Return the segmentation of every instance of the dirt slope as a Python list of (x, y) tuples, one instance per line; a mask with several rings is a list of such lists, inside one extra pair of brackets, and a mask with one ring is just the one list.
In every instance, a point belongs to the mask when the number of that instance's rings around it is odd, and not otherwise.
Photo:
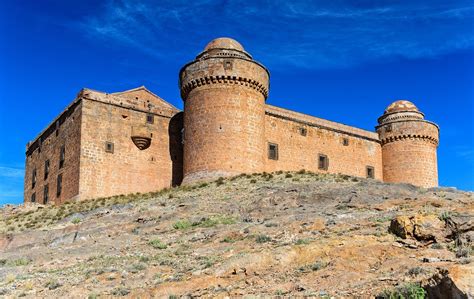
[(474, 264), (471, 260), (474, 232), (472, 222), (474, 211), (473, 193), (447, 188), (424, 189), (408, 185), (390, 184), (338, 175), (334, 176), (287, 172), (244, 176), (194, 186), (177, 188), (151, 194), (123, 196), (69, 204), (59, 207), (45, 207), (38, 205), (23, 207), (5, 207), (0, 212), (0, 297), (61, 298), (94, 298), (127, 296), (139, 298), (180, 296), (237, 297), (245, 295), (339, 297), (373, 297), (398, 287), (400, 292), (421, 291), (432, 297), (465, 297), (474, 295)]

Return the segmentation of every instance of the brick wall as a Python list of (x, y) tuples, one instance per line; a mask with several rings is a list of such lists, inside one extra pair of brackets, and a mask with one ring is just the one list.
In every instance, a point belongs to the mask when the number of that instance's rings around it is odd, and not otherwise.
[[(37, 203), (44, 203), (44, 189), (47, 184), (48, 188), (48, 202), (59, 204), (64, 202), (64, 201), (77, 198), (79, 191), (79, 169), (80, 135), (82, 114), (81, 111), (82, 103), (79, 101), (75, 101), (44, 131), (40, 135), (27, 149), (25, 170), (24, 201), (27, 202), (31, 201), (32, 194), (35, 193)], [(59, 196), (57, 194), (57, 179), (60, 174), (62, 175), (62, 187)], [(60, 153), (63, 146), (65, 150), (65, 154), (63, 167), (59, 168), (60, 160)], [(47, 179), (45, 179), (45, 161), (49, 159), (49, 171)], [(36, 183), (34, 188), (32, 188), (32, 174), (34, 169), (36, 169)]]

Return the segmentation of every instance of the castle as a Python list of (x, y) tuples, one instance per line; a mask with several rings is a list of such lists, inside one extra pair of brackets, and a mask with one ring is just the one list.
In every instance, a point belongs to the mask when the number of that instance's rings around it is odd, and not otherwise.
[(306, 170), (324, 173), (337, 173), (377, 179), (386, 182), (402, 182), (424, 187), (437, 186), (437, 151), (440, 130), (437, 125), (424, 119), (424, 115), (409, 101), (400, 100), (389, 105), (378, 121), (375, 133), (266, 104), (269, 88), (269, 72), (263, 65), (253, 59), (236, 40), (228, 38), (217, 38), (209, 43), (195, 59), (183, 67), (179, 74), (179, 85), (184, 105), (183, 112), (143, 87), (116, 93), (105, 93), (87, 89), (81, 90), (73, 102), (33, 141), (27, 144), (24, 195), (24, 202), (54, 203), (123, 194), (154, 191), (167, 187), (247, 173)]

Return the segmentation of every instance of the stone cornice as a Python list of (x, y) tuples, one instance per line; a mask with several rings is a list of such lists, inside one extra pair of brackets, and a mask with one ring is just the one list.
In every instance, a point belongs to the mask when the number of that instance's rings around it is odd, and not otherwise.
[(419, 139), (433, 144), (438, 147), (439, 141), (437, 138), (427, 135), (417, 135), (407, 134), (403, 134), (401, 135), (396, 135), (385, 138), (381, 140), (381, 144), (384, 145), (388, 143), (399, 141), (403, 141), (409, 139)]
[(229, 84), (240, 85), (248, 87), (253, 89), (259, 92), (263, 95), (265, 99), (268, 97), (268, 90), (265, 85), (255, 80), (238, 76), (222, 75), (216, 76), (206, 76), (199, 78), (193, 79), (186, 83), (181, 83), (181, 97), (185, 100), (190, 92), (194, 89), (198, 87), (206, 85), (219, 84)]
[(267, 115), (294, 122), (309, 126), (318, 128), (350, 136), (370, 141), (378, 143), (380, 143), (379, 139), (372, 138), (351, 132), (344, 130), (338, 129), (308, 121), (303, 120), (288, 116), (283, 115), (281, 114), (266, 110), (265, 113)]

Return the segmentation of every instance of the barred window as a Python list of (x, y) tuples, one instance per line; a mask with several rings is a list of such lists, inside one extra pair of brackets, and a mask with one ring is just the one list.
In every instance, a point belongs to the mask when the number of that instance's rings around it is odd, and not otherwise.
[(60, 150), (59, 169), (60, 167), (60, 169), (64, 166), (65, 158), (65, 146), (63, 145)]
[(56, 194), (58, 198), (61, 194), (62, 188), (62, 174), (59, 174), (57, 178), (57, 194)]
[(33, 193), (31, 196), (31, 200), (30, 198), (31, 202), (34, 202), (32, 203), (36, 202), (36, 193)]
[(35, 168), (32, 173), (32, 188), (35, 188), (36, 183), (37, 179), (37, 172), (36, 168)]
[(45, 181), (48, 177), (49, 173), (49, 169), (50, 163), (49, 159), (45, 161), (44, 170), (44, 179)]
[(149, 124), (153, 124), (154, 122), (154, 115), (150, 113), (148, 113), (146, 117), (146, 122)]
[(374, 176), (374, 167), (370, 166), (366, 166), (366, 177), (368, 178), (372, 178), (373, 180)]
[(268, 158), (272, 160), (278, 160), (278, 145), (273, 143), (269, 143), (268, 146)]
[(323, 154), (319, 154), (318, 157), (318, 169), (323, 170), (328, 170), (329, 162), (329, 160), (327, 156)]
[(105, 151), (109, 153), (114, 153), (114, 144), (111, 142), (106, 142), (105, 147)]
[(49, 199), (49, 186), (47, 185), (44, 186), (43, 197), (43, 203), (46, 204), (47, 204), (47, 203)]
[(344, 146), (348, 146), (349, 144), (349, 139), (347, 138), (343, 138), (342, 142)]

